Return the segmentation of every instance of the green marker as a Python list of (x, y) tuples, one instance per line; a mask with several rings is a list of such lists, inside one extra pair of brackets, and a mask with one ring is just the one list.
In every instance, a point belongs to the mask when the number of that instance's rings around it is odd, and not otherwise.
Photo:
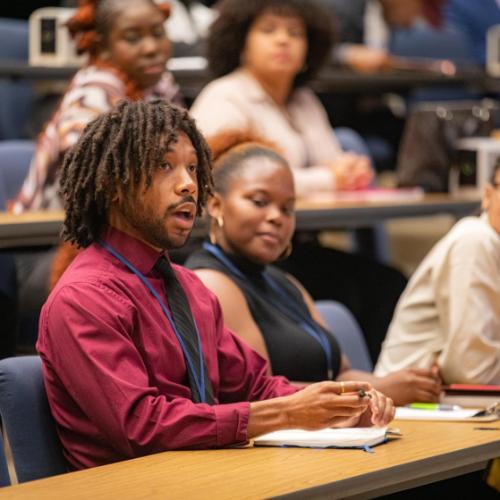
[(461, 407), (457, 405), (452, 405), (433, 403), (412, 403), (406, 406), (411, 409), (428, 410), (435, 411), (439, 410), (444, 411), (452, 411), (461, 410)]

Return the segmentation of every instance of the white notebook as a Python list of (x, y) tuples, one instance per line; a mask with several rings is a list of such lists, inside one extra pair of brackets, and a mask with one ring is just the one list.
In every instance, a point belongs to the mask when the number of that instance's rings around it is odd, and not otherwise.
[(376, 445), (386, 441), (387, 427), (379, 428), (371, 427), (369, 428), (353, 428), (331, 429), (331, 428), (315, 431), (309, 431), (296, 429), (279, 431), (266, 434), (259, 437), (254, 440), (254, 445), (259, 446), (281, 446), (285, 447), (289, 446), (300, 447), (323, 448), (362, 448)]

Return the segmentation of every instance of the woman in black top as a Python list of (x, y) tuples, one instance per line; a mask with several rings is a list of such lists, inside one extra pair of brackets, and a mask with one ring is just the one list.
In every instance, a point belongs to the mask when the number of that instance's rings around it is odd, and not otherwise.
[(397, 405), (414, 401), (436, 401), (439, 395), (440, 381), (437, 370), (404, 370), (380, 379), (364, 372), (351, 370), (333, 335), (327, 331), (311, 297), (295, 279), (271, 265), (289, 252), (291, 239), (295, 228), (295, 194), (292, 175), (286, 161), (271, 145), (249, 135), (238, 132), (220, 133), (209, 141), (214, 157), (214, 175), (215, 193), (206, 205), (212, 222), (209, 242), (191, 256), (186, 263), (219, 298), (227, 326), (251, 345), (257, 352), (270, 361), (271, 370), (276, 375), (283, 375), (294, 381), (307, 383), (325, 379), (350, 380), (365, 380), (392, 398)]

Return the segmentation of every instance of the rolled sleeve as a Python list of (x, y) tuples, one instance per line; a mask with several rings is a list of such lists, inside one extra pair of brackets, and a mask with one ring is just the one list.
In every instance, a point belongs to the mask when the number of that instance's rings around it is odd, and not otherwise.
[(230, 445), (244, 443), (247, 441), (247, 429), (250, 413), (250, 404), (247, 402), (218, 405), (213, 407), (215, 413), (217, 433), (217, 447), (222, 447)]

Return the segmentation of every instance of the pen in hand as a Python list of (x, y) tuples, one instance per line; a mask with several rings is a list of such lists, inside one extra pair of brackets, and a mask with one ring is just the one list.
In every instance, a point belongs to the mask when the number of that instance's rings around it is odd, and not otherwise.
[(371, 399), (372, 395), (368, 393), (365, 392), (364, 389), (360, 389), (358, 392), (358, 395), (360, 398), (367, 397)]

